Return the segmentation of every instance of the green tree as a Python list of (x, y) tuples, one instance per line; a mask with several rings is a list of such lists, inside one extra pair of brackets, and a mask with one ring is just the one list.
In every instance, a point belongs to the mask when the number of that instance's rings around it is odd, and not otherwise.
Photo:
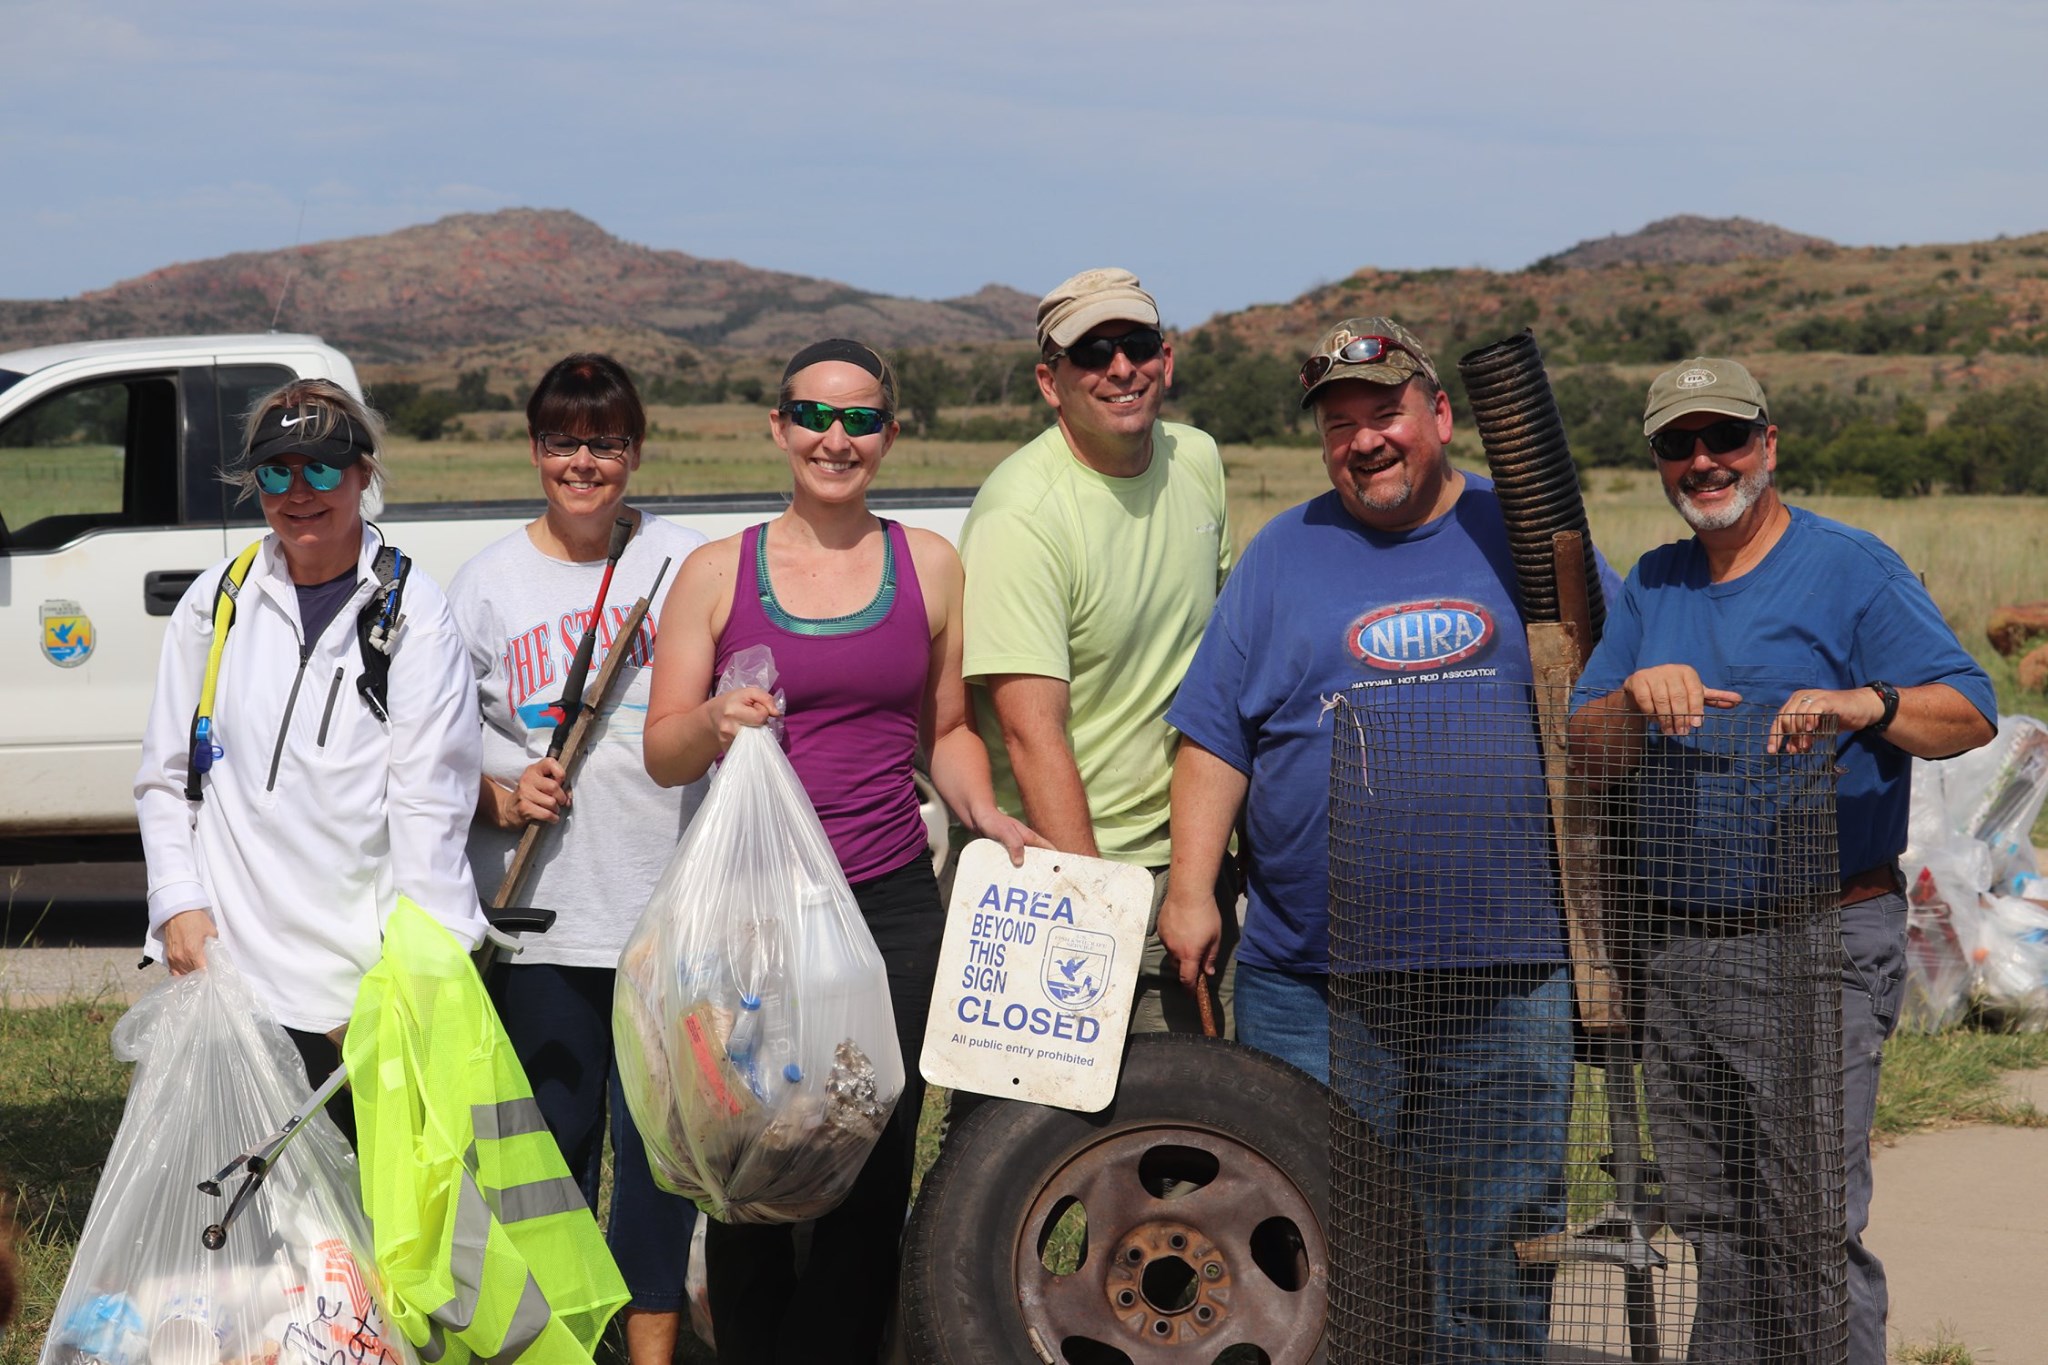
[(897, 385), (896, 407), (899, 417), (913, 436), (930, 435), (938, 423), (940, 410), (953, 383), (952, 370), (941, 357), (930, 349), (899, 351), (894, 363)]
[(1576, 462), (1583, 467), (1626, 466), (1641, 465), (1649, 456), (1641, 432), (1642, 388), (1603, 366), (1579, 370), (1559, 378), (1552, 386), (1557, 406)]
[(1293, 363), (1285, 357), (1252, 349), (1232, 331), (1206, 329), (1193, 335), (1176, 359), (1175, 393), (1186, 405), (1191, 421), (1221, 443), (1252, 443), (1300, 431), (1302, 416), (1299, 404), (1300, 389)]

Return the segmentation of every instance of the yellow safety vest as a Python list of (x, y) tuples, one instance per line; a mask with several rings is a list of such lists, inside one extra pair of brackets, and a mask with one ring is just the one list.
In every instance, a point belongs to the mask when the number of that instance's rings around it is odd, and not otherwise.
[(344, 1044), (359, 1133), (360, 1176), (376, 1254), (393, 1320), (429, 1364), (477, 1361), (588, 1362), (607, 1322), (630, 1295), (551, 1133), (469, 957), (452, 934), (403, 897), (385, 927), (382, 957), (361, 985)]

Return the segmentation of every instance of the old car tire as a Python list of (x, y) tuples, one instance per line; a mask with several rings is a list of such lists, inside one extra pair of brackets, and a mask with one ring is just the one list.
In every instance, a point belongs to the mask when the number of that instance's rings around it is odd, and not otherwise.
[[(981, 1104), (949, 1138), (921, 1190), (906, 1241), (900, 1334), (913, 1365), (1193, 1365), (1317, 1365), (1325, 1359), (1329, 1185), (1327, 1090), (1307, 1074), (1251, 1048), (1189, 1035), (1146, 1034), (1131, 1039), (1113, 1105), (1094, 1115), (1011, 1101)], [(1076, 1203), (1087, 1228), (1075, 1247)]]

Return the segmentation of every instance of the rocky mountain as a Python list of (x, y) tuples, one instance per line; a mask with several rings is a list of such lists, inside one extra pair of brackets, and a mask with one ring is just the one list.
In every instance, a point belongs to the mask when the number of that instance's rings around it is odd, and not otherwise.
[(390, 233), (170, 266), (70, 300), (0, 302), (0, 349), (71, 339), (218, 331), (285, 329), (318, 333), (365, 363), (411, 365), (450, 352), (603, 328), (641, 335), (646, 348), (667, 352), (714, 347), (751, 351), (786, 351), (825, 334), (853, 335), (886, 347), (1029, 339), (1036, 299), (998, 284), (953, 300), (927, 301), (876, 294), (855, 286), (628, 243), (569, 210), (509, 209), (493, 213), (457, 215)]
[(1593, 268), (1622, 264), (1718, 264), (1741, 259), (1774, 259), (1795, 255), (1810, 249), (1831, 248), (1834, 244), (1823, 238), (1798, 233), (1770, 224), (1741, 217), (1713, 218), (1687, 214), (1660, 219), (1635, 232), (1585, 240), (1538, 263), (1538, 267)]
[[(1587, 243), (1518, 271), (1467, 269), (1390, 270), (1368, 266), (1290, 301), (1217, 316), (1197, 331), (1219, 347), (1226, 335), (1250, 350), (1299, 357), (1329, 323), (1351, 316), (1394, 316), (1423, 339), (1445, 370), (1471, 348), (1533, 326), (1549, 365), (1665, 365), (1697, 353), (1801, 357), (1796, 368), (1809, 379), (1890, 381), (1885, 376), (1913, 371), (1924, 386), (1942, 373), (1970, 384), (2029, 374), (2048, 357), (2048, 232), (1979, 242), (1890, 247), (1841, 247), (1760, 223), (1674, 219), (1639, 233)], [(1595, 254), (1611, 251), (1625, 258), (1594, 265)]]

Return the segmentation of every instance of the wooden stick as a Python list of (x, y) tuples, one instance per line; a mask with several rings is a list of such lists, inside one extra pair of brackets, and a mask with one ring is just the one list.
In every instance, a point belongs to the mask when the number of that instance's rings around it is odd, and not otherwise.
[[(562, 745), (559, 758), (566, 776), (579, 758), (590, 729), (623, 664), (635, 652), (630, 644), (637, 634), (649, 610), (653, 596), (667, 572), (670, 560), (665, 560), (649, 593), (636, 600), (623, 622), (592, 689), (587, 690)], [(522, 881), (539, 842), (549, 824), (535, 820), (528, 823), (491, 905), (494, 910), (509, 906)]]
[(1584, 538), (1578, 531), (1560, 531), (1553, 536), (1553, 557), (1562, 621), (1529, 623), (1528, 638), (1537, 691), (1538, 715), (1576, 1002), (1582, 1026), (1591, 1034), (1619, 1033), (1626, 1027), (1620, 990), (1605, 938), (1598, 869), (1598, 829), (1583, 800), (1573, 800), (1568, 785), (1567, 728), (1570, 692), (1590, 650), (1592, 630), (1587, 594)]

